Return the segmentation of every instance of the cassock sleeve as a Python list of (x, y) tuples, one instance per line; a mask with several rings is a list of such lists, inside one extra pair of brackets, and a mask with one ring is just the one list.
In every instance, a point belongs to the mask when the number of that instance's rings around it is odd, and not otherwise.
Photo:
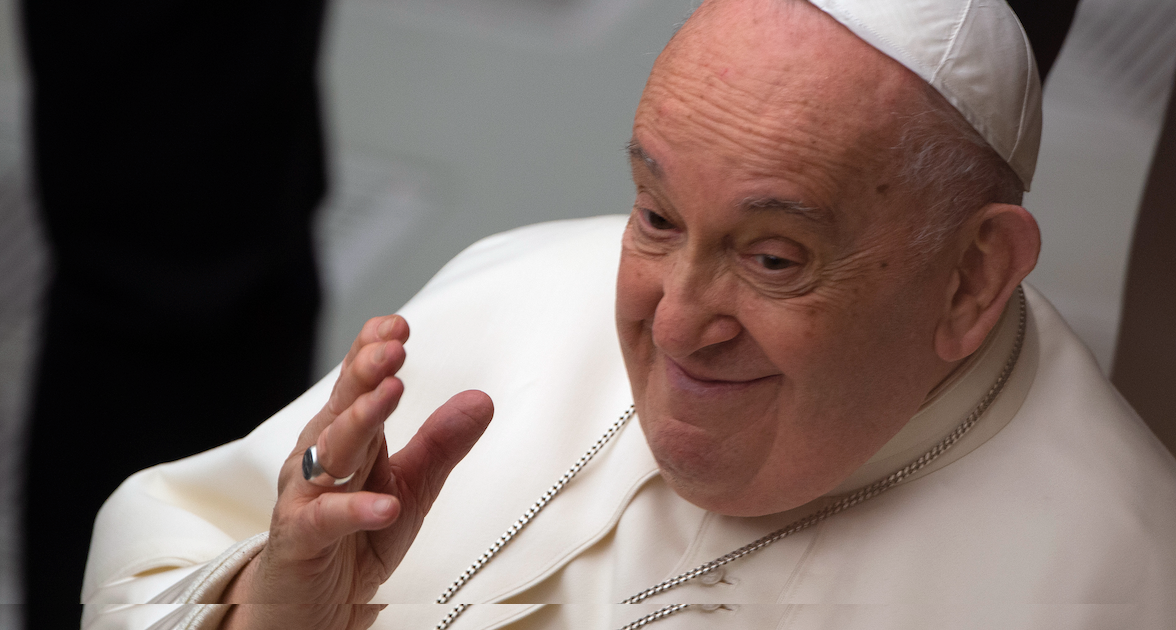
[(265, 544), (276, 493), (278, 473), (305, 424), (324, 405), (339, 371), (337, 367), (317, 384), (246, 437), (198, 455), (142, 471), (126, 480), (102, 507), (95, 524), (82, 595), (84, 605), (83, 628), (97, 630), (129, 628), (189, 628), (215, 627), (224, 611), (218, 606), (199, 606), (216, 602), (229, 582)]
[[(231, 580), (264, 545), (277, 495), (278, 474), (305, 424), (324, 406), (339, 372), (337, 367), (303, 395), (242, 439), (189, 458), (143, 470), (126, 480), (99, 511), (83, 586), (83, 627), (89, 630), (189, 628), (213, 628), (220, 622), (224, 607), (215, 604)], [(476, 362), (465, 355), (471, 335), (477, 339), (482, 327), (464, 336), (446, 332), (475, 318), (512, 317), (511, 331), (534, 331), (537, 322), (553, 326), (558, 337), (572, 339), (563, 328), (568, 320), (550, 316), (573, 309), (577, 322), (587, 318), (598, 327), (576, 333), (612, 339), (611, 301), (620, 236), (628, 218), (622, 215), (534, 225), (482, 239), (449, 262), (401, 312), (416, 328), (409, 352), (401, 377), (412, 381), (385, 432), (391, 451), (406, 443), (430, 412), (455, 392), (475, 386), (503, 394), (495, 402), (511, 399), (510, 389), (485, 377), (492, 365), (495, 375), (503, 372), (497, 345), (485, 343)], [(617, 348), (610, 344), (590, 366), (605, 365), (604, 372), (621, 378), (610, 387), (599, 387), (592, 396), (601, 399), (600, 390), (621, 392), (617, 400), (607, 399), (610, 414), (630, 398)], [(432, 578), (439, 592), (469, 561), (463, 556)], [(588, 303), (553, 302), (550, 296), (556, 288), (599, 298)], [(518, 354), (523, 358), (551, 354), (551, 347), (527, 343)], [(486, 289), (509, 289), (507, 296), (491, 304)], [(453, 293), (466, 294), (471, 286), (482, 287), (466, 300), (453, 301)], [(522, 303), (531, 318), (516, 316)], [(588, 373), (599, 384), (599, 370)], [(519, 269), (540, 271), (520, 275)]]

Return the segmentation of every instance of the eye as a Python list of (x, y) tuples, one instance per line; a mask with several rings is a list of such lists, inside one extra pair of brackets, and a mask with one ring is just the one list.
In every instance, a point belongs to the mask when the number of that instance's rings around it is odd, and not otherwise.
[(664, 217), (650, 210), (642, 210), (643, 213), (648, 224), (653, 228), (657, 230), (671, 230), (676, 227), (668, 220)]
[(764, 268), (768, 270), (783, 270), (798, 264), (791, 260), (767, 254), (760, 254), (755, 256), (756, 261)]

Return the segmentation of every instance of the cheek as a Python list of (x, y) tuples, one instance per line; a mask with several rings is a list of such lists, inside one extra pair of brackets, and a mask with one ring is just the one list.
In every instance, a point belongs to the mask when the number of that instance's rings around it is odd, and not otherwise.
[(877, 303), (859, 295), (857, 300), (826, 305), (810, 313), (800, 308), (774, 317), (763, 316), (756, 324), (748, 325), (773, 364), (780, 368), (793, 385), (787, 402), (797, 423), (807, 425), (806, 419), (827, 425), (822, 430), (831, 433), (848, 432), (852, 424), (869, 421), (863, 418), (907, 406), (903, 401), (920, 399), (919, 385), (906, 375), (923, 373), (926, 367), (920, 359), (927, 354), (928, 337), (917, 313), (891, 308), (887, 300)]
[(866, 355), (872, 354), (871, 344), (877, 342), (851, 314), (826, 306), (792, 304), (787, 305), (771, 304), (744, 310), (740, 320), (769, 362), (784, 375), (787, 386), (779, 391), (782, 397), (779, 401), (782, 420), (802, 426), (827, 422), (855, 399), (862, 372), (874, 369)]

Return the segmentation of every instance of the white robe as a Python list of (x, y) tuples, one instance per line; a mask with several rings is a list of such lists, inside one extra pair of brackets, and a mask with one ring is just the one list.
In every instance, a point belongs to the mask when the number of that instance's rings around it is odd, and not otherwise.
[[(474, 603), (451, 628), (536, 628), (615, 629), (669, 603), (700, 604), (653, 624), (663, 630), (694, 628), (1176, 628), (1176, 463), (1101, 374), (1092, 357), (1045, 300), (1029, 288), (1024, 349), (1002, 393), (964, 438), (920, 473), (885, 493), (639, 605), (614, 605), (630, 595), (753, 541), (834, 499), (822, 499), (788, 513), (755, 518), (724, 517), (696, 508), (667, 489), (634, 419), (525, 529), (444, 606), (431, 603), (603, 434), (632, 401), (613, 324), (615, 274), (625, 217), (610, 216), (536, 225), (484, 239), (453, 260), (401, 311), (411, 324), (403, 402), (385, 426), (390, 448), (403, 444), (432, 410), (459, 389), (482, 388), (495, 400), (496, 418), (470, 455), (455, 469), (407, 557), (372, 601), (390, 604), (374, 628), (432, 629), (455, 603)], [(96, 523), (83, 592), (86, 628), (215, 628), (225, 607), (212, 606), (229, 580), (263, 546), (276, 493), (276, 475), (305, 423), (323, 404), (336, 376), (334, 372), (245, 438), (199, 455), (142, 471), (126, 481), (102, 508)], [(910, 423), (832, 495), (844, 494), (901, 468), (948, 435), (985, 395), (1008, 359), (1018, 327), (1014, 304), (985, 344), (925, 405)]]

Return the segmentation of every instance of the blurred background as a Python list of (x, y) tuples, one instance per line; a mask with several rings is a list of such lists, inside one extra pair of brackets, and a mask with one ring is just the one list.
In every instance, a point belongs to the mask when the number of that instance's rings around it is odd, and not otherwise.
[[(365, 319), (397, 310), (451, 257), (480, 237), (534, 222), (628, 211), (632, 199), (624, 150), (633, 112), (654, 58), (695, 3), (690, 0), (338, 0), (328, 4), (320, 66), (329, 191), (313, 224), (323, 293), (312, 369), (316, 380), (340, 360)], [(1057, 306), (1109, 374), (1114, 364), (1133, 234), (1168, 105), (1176, 62), (1176, 4), (1168, 0), (1083, 0), (1045, 88), (1045, 128), (1037, 176), (1024, 204), (1040, 221), (1044, 242), (1040, 264), (1029, 280)], [(0, 604), (21, 602), (19, 519), (20, 461), (38, 334), (39, 310), (50, 265), (30, 192), (27, 113), (28, 79), (14, 0), (0, 0), (0, 446)], [(0, 605), (0, 630), (20, 628), (20, 607)], [(103, 357), (78, 357), (80, 370), (102, 370)], [(59, 495), (63, 518), (68, 518), (69, 491)], [(1162, 286), (1176, 294), (1170, 275)]]

